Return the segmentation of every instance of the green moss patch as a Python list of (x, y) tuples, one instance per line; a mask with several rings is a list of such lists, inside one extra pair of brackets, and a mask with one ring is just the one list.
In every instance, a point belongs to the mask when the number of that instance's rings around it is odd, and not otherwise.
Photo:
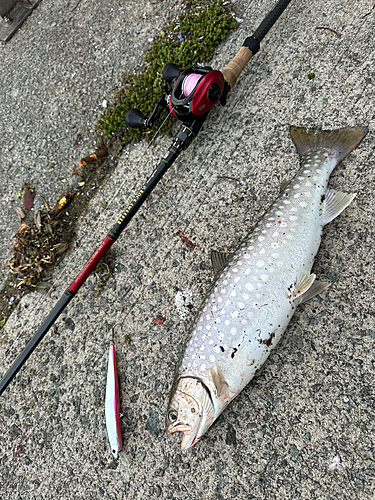
[[(31, 209), (35, 193), (27, 186), (20, 191), (19, 197), (24, 199), (24, 206), (14, 208), (21, 219), (21, 225), (15, 236), (15, 243), (12, 249), (13, 256), (9, 271), (9, 278), (0, 295), (0, 329), (4, 326), (7, 318), (25, 293), (35, 290), (44, 293), (50, 288), (50, 270), (54, 264), (67, 249), (75, 237), (75, 225), (82, 213), (86, 210), (94, 191), (100, 186), (109, 172), (115, 168), (116, 160), (123, 146), (130, 141), (149, 138), (156, 130), (157, 125), (151, 130), (127, 129), (125, 122), (126, 112), (131, 108), (139, 108), (145, 117), (149, 117), (157, 102), (165, 91), (165, 82), (161, 76), (165, 64), (172, 62), (183, 70), (193, 66), (206, 63), (213, 57), (215, 48), (237, 24), (230, 13), (225, 8), (222, 0), (191, 0), (180, 6), (183, 14), (171, 21), (154, 41), (145, 56), (137, 71), (124, 77), (122, 87), (115, 97), (113, 106), (105, 111), (95, 127), (99, 136), (97, 148), (107, 148), (106, 154), (98, 155), (102, 150), (98, 151), (94, 161), (91, 156), (82, 160), (78, 170), (73, 169), (72, 175), (79, 174), (82, 180), (77, 188), (63, 193), (52, 209), (46, 203), (46, 208), (33, 216)], [(96, 288), (95, 295), (99, 294), (112, 274), (107, 262), (99, 265), (96, 272), (99, 283)], [(172, 120), (161, 128), (161, 133), (168, 133), (173, 122)]]
[[(163, 68), (168, 63), (172, 62), (183, 70), (198, 64), (202, 64), (212, 59), (215, 47), (224, 40), (230, 31), (236, 27), (236, 22), (223, 5), (222, 0), (208, 1), (197, 0), (189, 2), (182, 14), (167, 25), (164, 30), (153, 42), (150, 49), (145, 55), (142, 63), (134, 75), (125, 75), (121, 90), (117, 93), (113, 107), (106, 110), (99, 120), (96, 129), (104, 135), (104, 142), (117, 134), (121, 136), (124, 143), (150, 136), (150, 131), (142, 131), (138, 129), (127, 129), (125, 122), (125, 116), (127, 111), (132, 108), (139, 108), (145, 117), (149, 117), (153, 109), (163, 93), (165, 85), (162, 75)], [(164, 133), (170, 129), (170, 124), (161, 129)], [(154, 130), (158, 129), (155, 125)]]

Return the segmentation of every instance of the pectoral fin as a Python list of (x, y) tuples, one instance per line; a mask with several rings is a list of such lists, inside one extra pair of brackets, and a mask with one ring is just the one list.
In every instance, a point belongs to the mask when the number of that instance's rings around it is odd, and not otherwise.
[(221, 372), (219, 368), (217, 367), (212, 367), (211, 370), (211, 374), (213, 382), (217, 391), (217, 396), (220, 397), (229, 387), (229, 386)]
[(352, 202), (356, 195), (356, 193), (349, 193), (349, 194), (333, 190), (334, 189), (328, 189), (325, 196), (323, 211), (323, 224), (327, 224), (335, 218)]
[(320, 293), (328, 287), (329, 283), (320, 282), (316, 280), (316, 274), (311, 274), (307, 271), (301, 270), (297, 278), (296, 282), (289, 295), (289, 297), (294, 299), (294, 304), (298, 305), (307, 301), (311, 299)]
[(316, 276), (315, 274), (311, 274), (305, 270), (301, 270), (298, 275), (296, 281), (294, 285), (290, 290), (289, 297), (296, 299), (308, 291), (313, 284), (315, 280)]

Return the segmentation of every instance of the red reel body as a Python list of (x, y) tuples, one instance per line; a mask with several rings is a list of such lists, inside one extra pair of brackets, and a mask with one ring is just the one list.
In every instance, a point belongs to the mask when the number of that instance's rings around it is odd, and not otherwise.
[(176, 80), (171, 93), (168, 99), (168, 108), (174, 118), (183, 121), (187, 121), (203, 115), (209, 111), (220, 99), (223, 93), (224, 87), (224, 79), (221, 72), (210, 68), (189, 68), (181, 73)]

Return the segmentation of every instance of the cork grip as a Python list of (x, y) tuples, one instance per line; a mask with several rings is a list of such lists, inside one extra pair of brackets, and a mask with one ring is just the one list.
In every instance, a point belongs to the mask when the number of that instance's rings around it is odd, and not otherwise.
[(253, 55), (250, 49), (243, 45), (235, 56), (222, 71), (224, 78), (230, 86), (232, 88), (237, 80), (240, 74)]

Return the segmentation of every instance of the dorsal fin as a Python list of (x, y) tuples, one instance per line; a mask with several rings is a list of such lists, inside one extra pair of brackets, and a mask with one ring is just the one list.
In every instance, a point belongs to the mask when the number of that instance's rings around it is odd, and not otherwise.
[(283, 192), (290, 183), (290, 179), (288, 180), (284, 180), (281, 182), (280, 189), (280, 193)]
[(217, 274), (223, 270), (223, 269), (227, 264), (230, 260), (233, 254), (228, 252), (218, 252), (214, 250), (211, 253), (211, 260), (213, 268), (215, 274)]

